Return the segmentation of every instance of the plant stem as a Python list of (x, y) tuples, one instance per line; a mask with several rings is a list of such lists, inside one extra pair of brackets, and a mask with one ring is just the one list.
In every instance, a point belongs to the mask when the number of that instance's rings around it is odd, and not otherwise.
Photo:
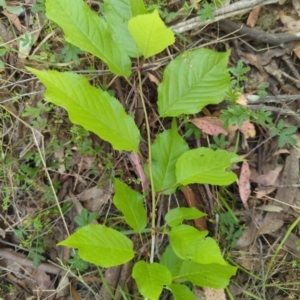
[(155, 234), (156, 236), (155, 227), (155, 222), (156, 216), (155, 212), (156, 206), (156, 202), (153, 178), (152, 165), (152, 161), (151, 142), (150, 129), (148, 117), (145, 102), (143, 93), (142, 88), (142, 83), (141, 74), (138, 70), (139, 87), (141, 100), (143, 108), (145, 119), (147, 136), (148, 150), (148, 155), (149, 173), (151, 189), (151, 204), (152, 208), (151, 217), (151, 229), (152, 227), (151, 236), (151, 245), (150, 260), (149, 258), (150, 263), (153, 263), (154, 259), (155, 241)]

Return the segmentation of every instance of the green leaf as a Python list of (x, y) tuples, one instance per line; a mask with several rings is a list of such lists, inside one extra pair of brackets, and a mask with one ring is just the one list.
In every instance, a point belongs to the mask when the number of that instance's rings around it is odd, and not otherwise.
[(122, 44), (125, 50), (129, 56), (133, 57), (137, 57), (142, 54), (132, 36), (129, 32), (128, 27), (128, 21), (133, 17), (137, 15), (143, 13), (147, 13), (142, 0), (134, 0), (133, 4), (131, 0), (105, 0), (104, 3), (105, 16), (107, 23), (109, 27), (113, 33), (113, 39), (118, 42)]
[(239, 156), (233, 153), (222, 150), (214, 150), (207, 148), (200, 148), (186, 151), (178, 160), (176, 166), (176, 174), (178, 182), (184, 185), (195, 183), (218, 185), (222, 186), (231, 184), (237, 179), (237, 175), (232, 172), (227, 170), (233, 163), (238, 162), (243, 160)]
[(200, 231), (193, 227), (188, 225), (183, 224), (175, 227), (171, 229), (170, 234), (170, 243), (176, 255), (180, 258), (184, 260), (189, 259), (193, 260), (195, 257), (196, 248), (200, 241), (204, 240), (205, 237), (208, 233), (208, 231)]
[(146, 211), (144, 205), (144, 200), (143, 196), (126, 185), (126, 184), (115, 178), (114, 186), (115, 194), (113, 200), (114, 205), (124, 214), (125, 220), (128, 225), (133, 228), (136, 232), (140, 232), (146, 227), (147, 223), (147, 216)]
[(167, 28), (162, 20), (159, 15), (158, 11), (156, 10), (151, 14), (139, 15), (131, 19), (128, 23), (128, 27), (129, 31), (133, 37), (143, 54), (146, 59), (161, 52), (168, 46), (174, 43), (175, 39), (174, 34), (171, 29)]
[(193, 114), (198, 113), (204, 107), (209, 104), (215, 104), (219, 103), (223, 100), (227, 90), (230, 85), (230, 78), (227, 67), (230, 52), (218, 53), (208, 49), (198, 49), (200, 50), (187, 51), (172, 61), (165, 69), (162, 82), (159, 86), (158, 91), (158, 109), (161, 117), (165, 117), (178, 116), (184, 114)]
[(200, 10), (196, 13), (200, 15), (200, 22), (205, 22), (203, 21), (209, 20), (214, 21), (215, 18), (214, 13), (215, 9), (215, 5), (214, 3), (210, 3), (204, 2)]
[(288, 135), (290, 135), (296, 132), (298, 128), (295, 126), (291, 126), (289, 127), (288, 127), (282, 130), (281, 134)]
[(281, 148), (287, 143), (293, 146), (295, 146), (297, 143), (296, 139), (291, 136), (287, 135), (285, 135), (281, 133), (279, 137), (278, 144), (279, 147)]
[(63, 30), (65, 35), (65, 39), (70, 43), (85, 51), (89, 52), (103, 60), (108, 66), (111, 72), (122, 76), (127, 77), (131, 74), (131, 62), (129, 57), (123, 47), (121, 43), (112, 39), (112, 33), (106, 22), (95, 14), (83, 0), (72, 0), (72, 6), (69, 0), (46, 0), (46, 14), (49, 19), (59, 25)]
[(190, 260), (203, 264), (212, 264), (214, 263), (222, 265), (228, 265), (228, 264), (224, 259), (221, 253), (220, 249), (218, 245), (214, 239), (209, 237), (207, 237), (204, 239), (199, 241), (195, 241), (195, 242), (192, 246), (194, 247), (194, 251), (193, 258)]
[(193, 293), (186, 285), (180, 284), (170, 284), (172, 285), (168, 286), (174, 297), (174, 300), (195, 300), (195, 297)]
[(172, 277), (169, 270), (162, 265), (157, 263), (148, 264), (143, 261), (139, 261), (134, 265), (133, 270), (132, 276), (135, 280), (137, 284), (140, 293), (145, 297), (149, 299), (158, 300), (163, 288), (163, 285), (170, 285), (172, 281)]
[(142, 0), (128, 0), (130, 1), (130, 5), (132, 13), (133, 18), (134, 17), (141, 14), (146, 14), (147, 12), (147, 10), (144, 4), (144, 1)]
[(178, 276), (180, 271), (181, 266), (183, 262), (183, 260), (177, 256), (171, 246), (172, 245), (168, 245), (161, 257), (160, 264), (164, 265), (171, 273), (172, 275), (172, 277)]
[(89, 225), (80, 229), (65, 240), (59, 243), (58, 245), (70, 247), (78, 248), (80, 258), (86, 261), (102, 267), (106, 268), (123, 264), (131, 260), (134, 256), (133, 245), (131, 240), (117, 231), (102, 225)]
[(181, 267), (179, 276), (172, 278), (175, 280), (187, 280), (191, 282), (196, 285), (203, 287), (210, 287), (218, 289), (224, 288), (228, 285), (231, 276), (235, 275), (237, 268), (229, 265), (209, 264), (200, 264), (195, 262), (189, 261), (184, 261)]
[[(189, 149), (187, 144), (184, 140), (178, 133), (175, 118), (172, 123), (172, 127), (170, 130), (166, 130), (162, 133), (158, 134), (155, 141), (151, 146), (152, 156), (152, 167), (154, 183), (154, 187), (155, 191), (160, 192), (165, 195), (169, 195), (175, 192), (175, 191), (178, 186), (175, 171), (176, 162), (181, 155)], [(149, 166), (145, 164), (145, 171), (149, 178)]]
[(111, 96), (107, 93), (90, 85), (85, 77), (72, 73), (60, 73), (56, 71), (39, 71), (34, 69), (28, 68), (28, 70), (35, 74), (42, 83), (46, 85), (47, 89), (45, 96), (46, 101), (51, 102), (64, 108), (68, 111), (70, 119), (74, 124), (80, 125), (86, 129), (93, 132), (106, 141), (110, 142), (115, 150), (125, 150), (138, 152), (138, 148), (140, 137), (139, 131), (132, 117), (126, 114), (125, 110), (118, 100)]
[(166, 214), (165, 219), (165, 220), (170, 227), (173, 227), (179, 225), (185, 220), (192, 220), (200, 218), (204, 216), (206, 216), (207, 215), (194, 207), (188, 207), (190, 208), (184, 207), (179, 207), (172, 209)]

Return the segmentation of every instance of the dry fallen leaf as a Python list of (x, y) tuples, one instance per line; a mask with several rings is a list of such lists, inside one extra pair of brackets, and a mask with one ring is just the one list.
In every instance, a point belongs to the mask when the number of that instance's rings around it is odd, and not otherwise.
[(283, 165), (278, 165), (275, 169), (270, 171), (265, 174), (260, 175), (253, 179), (254, 182), (261, 185), (266, 186), (275, 186), (280, 184), (279, 175), (283, 168)]
[(221, 134), (227, 135), (228, 133), (224, 128), (224, 122), (216, 117), (211, 117), (207, 116), (200, 118), (192, 119), (191, 122), (192, 123), (197, 127), (203, 131), (204, 133), (215, 136)]
[(13, 24), (20, 34), (21, 32), (22, 34), (22, 26), (20, 21), (18, 17), (18, 16), (15, 15), (5, 10), (1, 11), (1, 13), (5, 15)]
[(241, 105), (244, 106), (248, 105), (247, 104), (247, 100), (244, 94), (240, 93), (238, 100), (236, 102)]
[(258, 8), (254, 8), (250, 13), (247, 20), (247, 26), (254, 28), (253, 27), (255, 26), (256, 22), (258, 19), (261, 8), (262, 7), (256, 7)]
[(233, 126), (229, 126), (227, 130), (225, 129), (224, 128), (224, 122), (216, 117), (205, 116), (205, 117), (193, 119), (191, 121), (194, 125), (203, 131), (204, 133), (215, 136), (221, 134), (227, 135), (234, 132), (238, 130), (243, 134), (246, 139), (255, 137), (256, 133), (254, 125), (248, 121), (244, 121), (241, 127), (236, 126), (238, 125)]
[(250, 176), (251, 172), (250, 171), (249, 165), (247, 162), (243, 162), (241, 169), (240, 178), (239, 176), (238, 184), (240, 197), (243, 203), (245, 208), (248, 209), (248, 205), (247, 201), (251, 193), (250, 184)]
[(240, 131), (244, 136), (247, 139), (251, 137), (255, 137), (256, 133), (254, 125), (250, 122), (248, 121), (244, 121), (241, 127), (236, 126), (238, 125), (233, 126), (229, 126), (228, 130), (233, 132), (239, 129)]
[(86, 190), (77, 196), (80, 201), (84, 202), (84, 206), (88, 211), (93, 212), (99, 212), (102, 206), (106, 204), (111, 197), (113, 190), (112, 185), (108, 183), (105, 187), (101, 188), (99, 188), (96, 186)]
[(293, 6), (295, 10), (298, 14), (300, 17), (300, 1), (298, 0), (292, 0)]
[(284, 11), (279, 11), (278, 14), (280, 20), (283, 25), (285, 25), (291, 22), (297, 21), (293, 18), (294, 17), (288, 16), (286, 15)]
[(149, 78), (150, 81), (156, 84), (156, 86), (159, 86), (160, 82), (159, 79), (149, 72), (147, 74)]
[(248, 121), (244, 121), (242, 125), (239, 129), (245, 137), (247, 139), (251, 137), (251, 138), (255, 137), (256, 133), (254, 125)]
[(138, 175), (141, 181), (142, 187), (144, 192), (146, 192), (149, 188), (149, 181), (145, 174), (142, 162), (140, 157), (137, 153), (133, 152), (132, 151), (129, 155), (130, 160), (133, 165), (135, 169), (136, 174)]
[(217, 300), (215, 299), (222, 300), (226, 300), (226, 296), (224, 290), (219, 290), (211, 288), (205, 287), (204, 289), (203, 287), (204, 297), (205, 295), (205, 300)]
[(300, 41), (297, 41), (294, 46), (293, 50), (294, 54), (298, 57), (299, 60), (300, 58)]
[(298, 188), (294, 187), (291, 187), (291, 185), (297, 184), (299, 179), (299, 160), (297, 156), (297, 149), (291, 147), (291, 153), (286, 159), (284, 169), (282, 175), (282, 180), (281, 184), (285, 187), (278, 188), (275, 198), (277, 200), (276, 205), (282, 208), (283, 212), (279, 213), (271, 212), (267, 212), (263, 221), (259, 229), (259, 235), (268, 234), (276, 231), (282, 227), (284, 223), (284, 213), (289, 209), (289, 205), (293, 205), (295, 197), (297, 194), (296, 192)]

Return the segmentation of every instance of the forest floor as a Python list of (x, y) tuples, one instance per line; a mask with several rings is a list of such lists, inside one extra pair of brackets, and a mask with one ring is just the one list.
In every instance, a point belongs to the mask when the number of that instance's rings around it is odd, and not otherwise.
[[(175, 57), (186, 49), (207, 48), (221, 52), (230, 50), (230, 72), (233, 87), (239, 92), (239, 103), (252, 117), (236, 130), (230, 130), (224, 134), (214, 133), (221, 125), (215, 121), (228, 106), (228, 101), (206, 107), (194, 117), (207, 119), (198, 126), (193, 126), (181, 117), (181, 131), (191, 148), (203, 146), (234, 151), (248, 162), (235, 164), (234, 170), (239, 180), (230, 186), (220, 187), (204, 184), (196, 184), (180, 189), (157, 206), (158, 220), (173, 205), (196, 207), (208, 215), (204, 225), (219, 245), (226, 260), (238, 268), (237, 276), (232, 277), (229, 286), (217, 296), (211, 296), (199, 289), (196, 299), (262, 299), (283, 300), (300, 299), (300, 239), (299, 235), (300, 207), (299, 173), (300, 143), (300, 1), (251, 0), (247, 1), (223, 1), (222, 6), (216, 7), (218, 1), (147, 0), (145, 4), (149, 12), (157, 8), (167, 26), (172, 28), (176, 35), (176, 43), (158, 55), (154, 64), (142, 71), (143, 82), (152, 139), (158, 134), (160, 127), (157, 117), (157, 86), (161, 83), (164, 66), (170, 59), (170, 52)], [(45, 87), (25, 67), (31, 67), (41, 70), (71, 71), (85, 75), (92, 85), (108, 91), (117, 98), (133, 116), (145, 139), (145, 118), (139, 102), (131, 103), (134, 90), (122, 77), (116, 77), (109, 72), (103, 73), (107, 68), (99, 59), (64, 41), (63, 31), (46, 17), (44, 0), (1, 1), (0, 37), (2, 41), (0, 48), (0, 154), (0, 299), (141, 299), (130, 277), (131, 264), (103, 271), (81, 260), (78, 253), (56, 245), (81, 226), (94, 222), (105, 222), (122, 227), (118, 212), (112, 203), (111, 177), (120, 176), (136, 189), (141, 190), (141, 174), (129, 155), (113, 150), (110, 144), (79, 126), (71, 123), (65, 110), (44, 100)], [(261, 110), (269, 112), (270, 122), (264, 126), (255, 120)], [(101, 15), (103, 8), (102, 1), (86, 1), (94, 12)], [(108, 281), (112, 289), (131, 291), (126, 297), (121, 293), (109, 294), (103, 280)], [(235, 110), (227, 119), (241, 120), (241, 111)], [(168, 239), (159, 239), (161, 249), (166, 246)], [(140, 150), (147, 159), (147, 146)], [(161, 299), (171, 299), (169, 293), (164, 293)], [(74, 277), (64, 276), (70, 268)], [(110, 282), (111, 276), (118, 280)], [(121, 272), (126, 279), (122, 281)]]

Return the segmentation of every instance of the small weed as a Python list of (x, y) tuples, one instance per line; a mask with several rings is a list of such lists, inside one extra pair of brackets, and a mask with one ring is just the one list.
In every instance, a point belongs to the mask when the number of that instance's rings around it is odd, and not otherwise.
[(236, 245), (239, 237), (240, 237), (244, 229), (244, 227), (239, 225), (238, 221), (233, 218), (231, 214), (228, 211), (227, 213), (223, 213), (219, 214), (219, 228), (221, 236), (225, 238), (227, 245), (228, 250), (235, 248)]
[(300, 269), (300, 262), (295, 260), (292, 261), (292, 266), (293, 268), (297, 268)]
[[(9, 48), (4, 46), (5, 47), (0, 46), (2, 47), (0, 50), (0, 57), (2, 57), (0, 58), (4, 57), (7, 52), (8, 52)], [(3, 70), (5, 65), (4, 64), (3, 60), (2, 59), (0, 59), (0, 70)], [(1, 41), (0, 40), (1, 44), (5, 44)]]
[(166, 23), (168, 23), (172, 21), (176, 16), (177, 14), (174, 12), (169, 12), (167, 8), (163, 8), (162, 5), (158, 4), (155, 4), (148, 6), (147, 10), (150, 12), (157, 10), (162, 18), (165, 19)]
[(200, 22), (205, 22), (203, 21), (209, 20), (214, 21), (215, 17), (214, 16), (215, 6), (212, 4), (210, 4), (206, 2), (202, 5), (202, 7), (198, 12), (197, 14), (200, 16)]
[(43, 255), (45, 251), (45, 244), (38, 241), (34, 241), (36, 242), (33, 242), (31, 247), (28, 248), (29, 254), (28, 252), (28, 257), (32, 259), (33, 261), (33, 266), (37, 269), (41, 261), (45, 261), (46, 260), (44, 255)]
[(214, 136), (212, 137), (214, 142), (213, 144), (210, 144), (210, 148), (215, 150), (218, 149), (226, 149), (226, 148), (229, 144), (228, 140), (227, 142), (226, 140), (226, 136), (223, 134), (219, 135), (221, 136)]
[(79, 65), (80, 64), (80, 60), (78, 56), (79, 55), (83, 54), (84, 52), (82, 51), (77, 47), (73, 45), (66, 42), (65, 43), (64, 47), (62, 50), (61, 60), (64, 62), (68, 62), (73, 61), (75, 65)]
[(71, 253), (72, 258), (69, 259), (68, 262), (71, 266), (71, 268), (73, 268), (79, 270), (79, 271), (83, 271), (87, 270), (90, 264), (82, 259), (80, 257), (77, 250), (72, 250)]
[(241, 90), (241, 83), (247, 80), (248, 79), (247, 76), (245, 76), (250, 69), (249, 67), (244, 67), (243, 62), (242, 60), (239, 60), (235, 68), (229, 68), (229, 72), (236, 78), (231, 81), (231, 85), (232, 87), (236, 87), (240, 92)]
[(201, 135), (201, 130), (198, 128), (193, 124), (189, 122), (188, 122), (184, 124), (185, 133), (184, 135), (185, 137), (189, 137), (193, 136), (196, 138), (194, 139), (199, 139)]
[(31, 10), (33, 13), (42, 12), (44, 15), (45, 11), (45, 1), (47, 0), (37, 0), (37, 4), (33, 5), (32, 9)]
[(232, 104), (227, 107), (227, 109), (222, 109), (221, 112), (220, 119), (224, 121), (224, 125), (226, 129), (230, 125), (238, 125), (240, 128), (245, 120), (246, 121), (250, 120), (251, 110), (244, 106), (237, 104)]
[(297, 127), (296, 126), (292, 126), (285, 128), (284, 127), (285, 125), (283, 120), (281, 118), (275, 128), (271, 129), (270, 136), (272, 137), (279, 136), (278, 145), (281, 149), (286, 143), (294, 146), (295, 146), (297, 142), (296, 139), (291, 136), (293, 134), (297, 131)]
[(90, 213), (86, 210), (88, 209), (82, 209), (80, 216), (76, 216), (74, 220), (79, 227), (80, 228), (81, 228), (92, 223), (93, 221), (97, 219), (97, 214), (96, 212)]
[(273, 126), (273, 121), (271, 117), (272, 113), (269, 111), (263, 110), (265, 109), (261, 109), (255, 112), (252, 112), (252, 120), (253, 122), (258, 124), (262, 126), (265, 126), (270, 127), (272, 124)]
[(258, 86), (258, 90), (257, 93), (259, 96), (260, 97), (264, 97), (268, 95), (267, 91), (265, 90), (269, 87), (269, 83), (268, 82), (264, 82), (266, 83), (263, 83)]

